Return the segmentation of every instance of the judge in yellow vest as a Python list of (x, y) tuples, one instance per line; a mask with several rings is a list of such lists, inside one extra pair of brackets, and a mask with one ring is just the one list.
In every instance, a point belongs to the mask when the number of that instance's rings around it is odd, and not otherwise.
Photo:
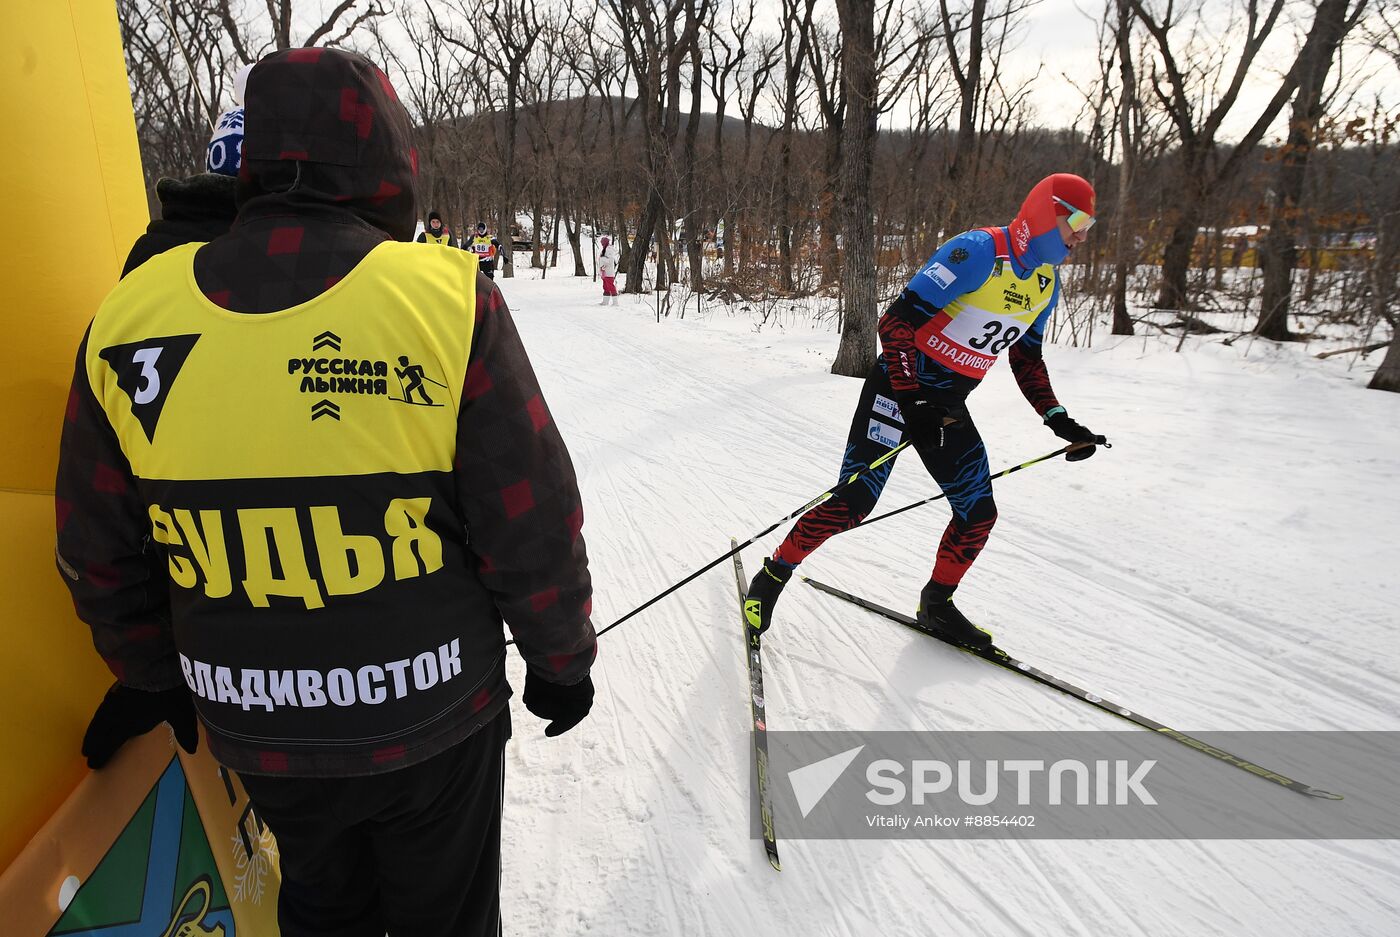
[(439, 212), (431, 211), (428, 216), (424, 230), (420, 232), (416, 240), (420, 243), (428, 243), (451, 247), (457, 247), (458, 245), (450, 230), (442, 221)]
[(411, 247), (415, 215), (411, 123), (384, 73), (359, 55), (305, 47), (274, 53), (250, 72), (238, 218), (227, 235), (164, 252), (132, 271), (103, 302), (81, 344), (62, 436), (56, 491), (57, 566), (116, 681), (91, 722), (83, 748), (96, 768), (124, 741), (166, 720), (191, 747), (195, 712), (215, 758), (241, 774), (257, 815), (277, 836), (282, 872), (279, 917), (283, 937), (333, 933), (498, 934), (503, 749), (510, 732), (504, 625), (526, 663), (524, 703), (557, 736), (590, 711), (595, 643), (580, 501), (571, 462), (501, 296), (469, 253)]

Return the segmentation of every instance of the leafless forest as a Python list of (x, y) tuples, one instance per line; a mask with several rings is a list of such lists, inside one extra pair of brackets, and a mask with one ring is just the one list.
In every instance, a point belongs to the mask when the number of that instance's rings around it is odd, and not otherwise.
[[(822, 296), (835, 298), (843, 336), (834, 371), (862, 375), (874, 357), (876, 315), (942, 239), (968, 226), (1008, 221), (1028, 186), (1049, 171), (1076, 171), (1096, 184), (1101, 225), (1073, 261), (1066, 280), (1082, 315), (1111, 322), (1112, 332), (1229, 328), (1280, 342), (1330, 331), (1378, 353), (1374, 388), (1400, 392), (1400, 342), (1394, 342), (1400, 281), (1400, 109), (1400, 0), (1083, 0), (1078, 12), (1098, 46), (1027, 72), (1021, 55), (1036, 0), (614, 0), (579, 5), (503, 0), (117, 0), (147, 182), (198, 171), (215, 115), (231, 104), (234, 72), (274, 50), (310, 44), (361, 51), (386, 69), (418, 126), (421, 212), (436, 208), (458, 232), (484, 219), (505, 238), (520, 217), (531, 263), (549, 275), (590, 273), (596, 234), (617, 238), (629, 293), (684, 286), (690, 293), (754, 303)], [(1078, 116), (1053, 127), (1028, 100), (1036, 83), (1050, 80), (1071, 97)]]

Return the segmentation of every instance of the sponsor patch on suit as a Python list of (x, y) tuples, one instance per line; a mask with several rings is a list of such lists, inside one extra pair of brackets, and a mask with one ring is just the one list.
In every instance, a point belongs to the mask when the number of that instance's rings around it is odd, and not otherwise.
[(873, 406), (874, 411), (882, 415), (887, 418), (901, 423), (905, 422), (898, 405), (895, 401), (882, 395), (877, 394)]
[(890, 448), (898, 446), (902, 438), (902, 431), (875, 419), (870, 419), (867, 434), (868, 438)]

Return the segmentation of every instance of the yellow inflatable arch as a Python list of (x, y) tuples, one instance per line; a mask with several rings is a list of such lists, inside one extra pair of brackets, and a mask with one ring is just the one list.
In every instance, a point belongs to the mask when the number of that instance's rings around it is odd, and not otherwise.
[(127, 747), (101, 772), (89, 773), (78, 752), (86, 722), (111, 680), (54, 569), (53, 485), (60, 432), (76, 348), (87, 323), (118, 276), (126, 253), (149, 219), (114, 0), (11, 0), (0, 36), (0, 177), (5, 187), (0, 238), (0, 281), (7, 292), (0, 311), (7, 340), (0, 386), (0, 642), (0, 898), (6, 935), (216, 933), (275, 934), (276, 847), (250, 810), (238, 782), (203, 753), (191, 759), (175, 752), (164, 726)]

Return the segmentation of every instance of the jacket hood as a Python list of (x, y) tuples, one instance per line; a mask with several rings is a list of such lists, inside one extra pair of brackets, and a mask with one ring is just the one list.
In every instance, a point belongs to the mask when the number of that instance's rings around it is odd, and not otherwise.
[(1043, 179), (1030, 191), (1013, 221), (1008, 227), (1011, 249), (1017, 260), (1029, 270), (1044, 264), (1057, 265), (1065, 259), (1069, 251), (1058, 231), (1057, 216), (1066, 216), (1070, 213), (1056, 199), (1060, 199), (1080, 210), (1093, 215), (1096, 211), (1094, 190), (1091, 184), (1077, 174), (1057, 173)]
[(417, 155), (412, 143), (412, 123), (385, 73), (357, 54), (332, 49), (300, 48), (275, 53), (259, 61), (247, 76), (244, 157), (238, 181), (239, 214), (255, 209), (259, 215), (284, 211), (303, 214), (325, 208), (346, 211), (397, 240), (411, 240), (415, 231)]
[(182, 179), (163, 177), (156, 182), (156, 195), (161, 204), (161, 218), (168, 221), (220, 219), (229, 225), (236, 214), (236, 180), (231, 176), (214, 173), (201, 173)]

